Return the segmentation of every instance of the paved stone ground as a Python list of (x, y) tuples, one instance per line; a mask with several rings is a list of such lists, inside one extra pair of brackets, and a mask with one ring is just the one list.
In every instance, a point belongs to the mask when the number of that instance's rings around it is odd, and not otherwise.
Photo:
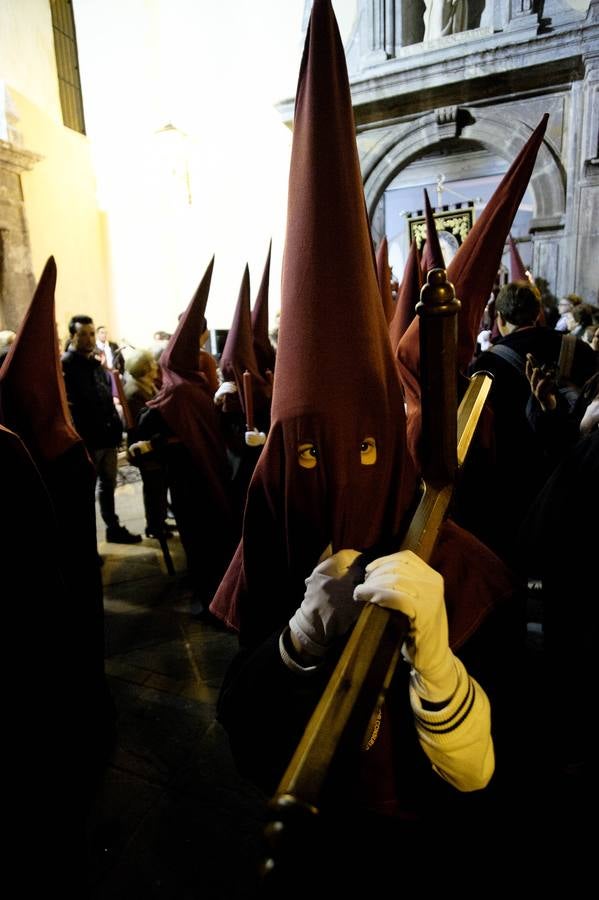
[[(104, 560), (106, 635), (106, 674), (118, 713), (117, 746), (97, 798), (89, 825), (89, 879), (91, 900), (149, 900), (156, 897), (171, 900), (235, 900), (252, 896), (257, 880), (257, 866), (260, 856), (265, 799), (256, 789), (239, 778), (231, 761), (226, 735), (215, 719), (215, 704), (221, 679), (237, 647), (236, 637), (190, 618), (189, 593), (184, 584), (184, 554), (177, 535), (169, 541), (176, 574), (169, 576), (157, 541), (148, 539), (134, 546), (104, 543), (104, 526), (98, 514), (98, 548)], [(145, 525), (140, 483), (135, 469), (120, 467), (116, 503), (121, 522), (132, 531), (143, 534)]]

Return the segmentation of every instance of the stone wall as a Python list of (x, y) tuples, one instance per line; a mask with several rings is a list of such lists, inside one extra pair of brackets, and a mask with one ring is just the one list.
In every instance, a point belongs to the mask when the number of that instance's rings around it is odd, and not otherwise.
[(372, 218), (389, 183), (406, 167), (429, 152), (449, 145), (455, 153), (477, 147), (511, 162), (545, 111), (551, 118), (530, 185), (534, 199), (534, 214), (529, 228), (533, 243), (533, 272), (545, 276), (556, 294), (575, 291), (591, 302), (598, 303), (599, 257), (596, 252), (599, 215), (599, 2), (593, 0), (583, 10), (561, 0), (541, 4), (524, 0), (496, 0), (469, 4), (468, 30), (423, 42), (422, 12), (425, 4), (392, 0), (359, 0), (358, 47), (353, 49), (351, 79), (367, 205)]
[[(347, 49), (359, 149), (368, 208), (377, 240), (381, 220), (373, 221), (387, 187), (403, 169), (432, 151), (449, 146), (454, 153), (483, 150), (510, 163), (546, 111), (550, 116), (547, 132), (531, 182), (535, 210), (529, 227), (533, 245), (533, 272), (545, 276), (557, 295), (575, 291), (591, 302), (598, 303), (599, 255), (596, 251), (599, 225), (599, 0), (544, 0), (469, 0), (467, 30), (424, 42), (423, 10), (423, 0), (358, 0), (358, 22)], [(292, 117), (291, 101), (280, 105), (283, 114)]]
[(32, 167), (38, 157), (31, 153), (19, 149), (10, 143), (0, 140), (0, 330), (7, 329), (16, 330), (30, 302), (35, 285), (33, 276), (29, 236), (27, 228), (20, 173)]

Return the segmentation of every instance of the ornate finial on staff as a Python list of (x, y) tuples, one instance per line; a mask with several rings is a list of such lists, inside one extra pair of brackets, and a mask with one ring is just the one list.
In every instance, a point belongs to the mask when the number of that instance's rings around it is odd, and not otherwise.
[(422, 424), (421, 455), (424, 481), (435, 486), (453, 482), (457, 467), (457, 385), (456, 376), (457, 314), (461, 306), (460, 301), (456, 299), (453, 286), (447, 279), (445, 269), (438, 268), (428, 271), (427, 283), (423, 286), (416, 311), (420, 318), (420, 371), (421, 395), (430, 402), (422, 403)]

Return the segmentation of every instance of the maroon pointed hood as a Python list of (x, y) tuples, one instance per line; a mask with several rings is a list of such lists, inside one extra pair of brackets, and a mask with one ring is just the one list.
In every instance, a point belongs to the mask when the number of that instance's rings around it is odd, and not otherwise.
[(427, 273), (430, 269), (437, 268), (445, 268), (445, 264), (440, 244), (432, 208), (430, 202), (426, 189), (424, 189), (424, 196), (426, 227), (426, 240), (421, 258), (422, 282), (426, 284)]
[(55, 315), (55, 291), (57, 272), (54, 258), (50, 257), (45, 266), (31, 302), (3, 365), (0, 375), (0, 407), (4, 424), (19, 435), (35, 458), (50, 461), (58, 457), (82, 440), (71, 423), (61, 365)]
[(508, 239), (510, 263), (510, 281), (528, 281), (528, 277), (526, 273), (526, 269), (524, 265), (516, 245), (510, 233)]
[(227, 468), (226, 453), (211, 389), (206, 375), (200, 371), (200, 340), (214, 262), (214, 257), (209, 264), (196, 292), (160, 359), (162, 374), (162, 386), (157, 395), (147, 402), (147, 406), (158, 409), (172, 431), (188, 449), (196, 464), (205, 474), (208, 488), (224, 507), (228, 504), (224, 488), (227, 478)]
[(251, 321), (253, 334), (254, 350), (260, 373), (264, 376), (267, 371), (274, 372), (276, 352), (269, 338), (269, 314), (268, 303), (272, 240), (269, 245), (268, 253), (260, 286), (251, 315)]
[(390, 324), (394, 316), (395, 308), (391, 288), (391, 270), (388, 261), (388, 243), (385, 235), (380, 244), (376, 254), (377, 277), (383, 306), (384, 313), (387, 324)]
[(170, 339), (160, 358), (163, 386), (183, 380), (207, 385), (206, 377), (200, 371), (199, 353), (200, 349), (200, 339), (203, 332), (203, 324), (214, 265), (213, 256), (197, 289), (185, 312), (180, 318), (177, 329)]
[(415, 308), (420, 298), (420, 292), (422, 285), (422, 273), (418, 247), (414, 238), (410, 248), (396, 302), (394, 315), (389, 327), (389, 331), (392, 349), (395, 354), (401, 339), (415, 315)]
[[(503, 253), (505, 241), (531, 176), (547, 125), (548, 115), (546, 113), (511, 165), (447, 269), (447, 278), (454, 286), (456, 297), (462, 302), (458, 318), (458, 342), (457, 355), (459, 372), (465, 373), (473, 356), (483, 310), (491, 294)], [(398, 358), (406, 390), (409, 420), (408, 425), (410, 449), (416, 455), (420, 432), (420, 396), (418, 388), (414, 389), (419, 383), (419, 320), (415, 318), (401, 340), (398, 349)]]
[(306, 579), (329, 542), (334, 551), (344, 547), (367, 548), (398, 533), (416, 485), (405, 447), (405, 419), (402, 390), (393, 357), (381, 301), (356, 145), (353, 113), (344, 53), (330, 0), (315, 0), (307, 33), (296, 98), (282, 285), (281, 316), (269, 436), (251, 481), (246, 507), (241, 552), (237, 554), (210, 609), (230, 623), (241, 622), (242, 640), (254, 640), (277, 627), (299, 604)]
[(251, 377), (254, 406), (258, 410), (266, 405), (271, 396), (271, 386), (265, 380), (260, 373), (254, 350), (254, 342), (251, 323), (250, 304), (250, 282), (249, 269), (246, 264), (243, 276), (234, 315), (220, 359), (220, 366), (224, 381), (233, 381), (237, 385), (239, 402), (247, 420), (246, 398), (244, 392), (244, 373), (249, 372)]

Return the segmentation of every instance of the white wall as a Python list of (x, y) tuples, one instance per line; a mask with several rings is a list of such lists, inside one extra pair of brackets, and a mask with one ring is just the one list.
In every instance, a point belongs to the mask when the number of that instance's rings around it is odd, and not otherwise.
[(61, 108), (57, 82), (51, 17), (49, 0), (0, 0), (0, 70), (7, 83), (58, 122), (62, 122)]
[[(229, 327), (245, 264), (249, 262), (253, 303), (271, 238), (273, 242), (270, 306), (271, 321), (278, 310), (281, 260), (284, 239), (291, 132), (281, 120), (273, 104), (294, 94), (302, 48), (303, 0), (74, 0), (87, 137), (63, 127), (57, 81), (49, 0), (0, 0), (0, 79), (5, 79), (16, 105), (25, 148), (44, 157), (32, 170), (21, 175), (34, 274), (37, 279), (49, 254), (55, 255), (58, 267), (57, 314), (61, 332), (72, 313), (87, 312), (108, 325), (112, 337), (145, 347), (156, 329), (172, 331), (213, 254), (217, 257), (207, 313), (211, 328)], [(347, 38), (355, 16), (357, 0), (333, 0), (343, 38)], [(170, 122), (177, 130), (162, 130)]]
[(0, 0), (0, 79), (5, 82), (18, 120), (16, 127), (21, 135), (23, 148), (42, 156), (30, 171), (23, 172), (21, 178), (26, 222), (30, 240), (33, 276), (38, 279), (49, 255), (54, 255), (57, 263), (57, 319), (60, 333), (65, 335), (68, 319), (75, 313), (84, 312), (110, 321), (110, 297), (103, 215), (98, 207), (94, 171), (88, 138), (63, 126), (57, 79), (52, 25), (49, 0)]
[[(285, 222), (288, 171), (291, 135), (274, 108), (274, 102), (294, 94), (302, 48), (301, 35), (303, 0), (233, 0), (216, 3), (208, 0), (74, 0), (87, 129), (93, 144), (101, 203), (107, 213), (117, 337), (125, 336), (132, 344), (147, 345), (156, 329), (172, 331), (213, 253), (216, 260), (207, 314), (211, 328), (228, 328), (245, 264), (249, 261), (253, 301), (264, 266), (269, 240), (273, 239), (270, 312), (273, 319), (279, 303), (278, 291)], [(337, 0), (341, 28), (347, 33), (353, 21), (356, 0)], [(170, 122), (178, 131), (160, 131)]]

